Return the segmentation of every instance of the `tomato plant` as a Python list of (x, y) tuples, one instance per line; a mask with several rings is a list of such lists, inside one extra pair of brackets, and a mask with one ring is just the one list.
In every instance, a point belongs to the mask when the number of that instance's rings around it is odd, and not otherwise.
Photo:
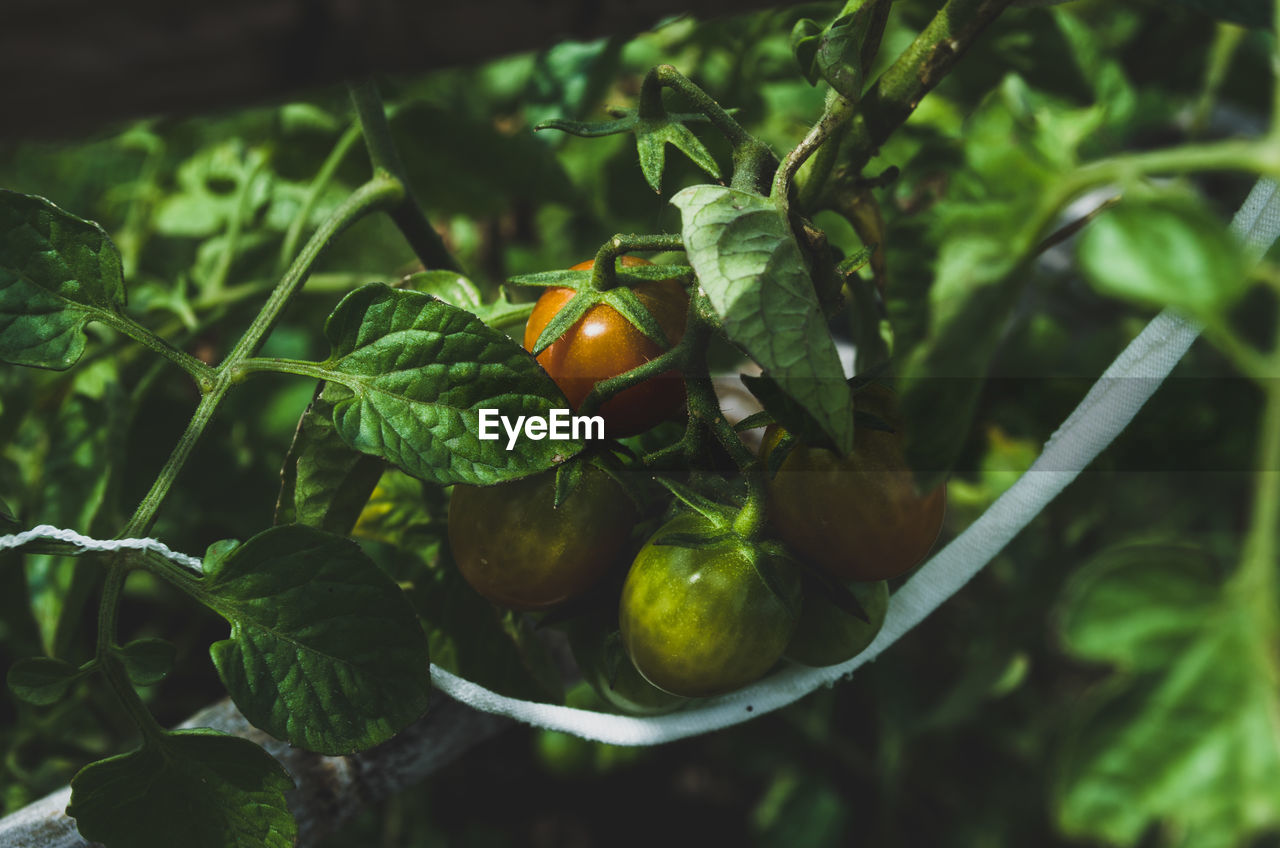
[[(1276, 68), (1272, 0), (1105, 3), (1088, 0), (865, 0), (783, 7), (704, 22), (694, 1), (659, 23), (605, 9), (564, 27), (613, 35), (517, 55), (504, 34), (562, 22), (560, 3), (468, 27), (344, 26), (312, 15), (286, 39), (236, 38), (236, 68), (181, 88), (193, 97), (282, 62), (261, 45), (342, 47), (343, 38), (425, 33), (450, 48), (352, 44), (355, 57), (455, 63), (446, 71), (295, 93), (289, 102), (208, 118), (186, 99), (165, 114), (50, 145), (37, 119), (156, 101), (82, 76), (95, 63), (40, 63), (39, 15), (0, 30), (22, 40), (21, 63), (0, 130), (0, 655), (10, 694), (0, 699), (0, 813), (0, 843), (28, 844), (71, 829), (110, 847), (186, 844), (197, 820), (201, 846), (288, 848), (435, 768), (448, 769), (419, 795), (391, 800), (349, 825), (342, 843), (613, 842), (668, 839), (743, 845), (1249, 845), (1280, 831), (1280, 745), (1275, 744), (1277, 651), (1280, 418), (1276, 257), (1264, 255), (1279, 210), (1276, 100), (1261, 84)], [(451, 767), (445, 761), (500, 726), (489, 710), (628, 745), (666, 741), (794, 699), (780, 718), (651, 753), (573, 740), (571, 776), (541, 767), (522, 728)], [(925, 574), (911, 575), (943, 533), (960, 541)], [(1011, 541), (1010, 504), (1046, 513)], [(1153, 386), (1203, 328), (1204, 341), (1156, 395)], [(339, 62), (293, 62), (276, 87)], [(873, 379), (898, 388), (897, 410), (862, 386)], [(468, 67), (452, 47), (504, 56)], [(90, 32), (121, 57), (134, 41)], [(546, 755), (569, 738), (536, 732)], [(69, 32), (96, 19), (56, 15)], [(1120, 434), (1118, 419), (1152, 401)], [(746, 445), (768, 427), (762, 456)], [(576, 426), (599, 413), (606, 432)]]
[(453, 556), (463, 577), (477, 592), (497, 604), (517, 610), (541, 610), (581, 595), (612, 568), (638, 516), (629, 496), (604, 472), (589, 465), (578, 485), (560, 505), (555, 504), (555, 470), (520, 480), (484, 487), (455, 485), (449, 507), (449, 538)]
[[(577, 410), (597, 383), (629, 371), (660, 355), (661, 348), (607, 303), (590, 307), (564, 334), (537, 355), (537, 359), (566, 396), (572, 409)], [(636, 435), (678, 414), (683, 407), (684, 391), (680, 372), (673, 370), (655, 376), (622, 391), (604, 403), (599, 410), (609, 435), (618, 438)], [(641, 303), (654, 317), (671, 345), (677, 344), (684, 335), (688, 296), (676, 281), (664, 280), (637, 285), (633, 290)], [(524, 333), (524, 347), (531, 351), (551, 320), (573, 298), (574, 290), (563, 287), (552, 287), (545, 290), (535, 305)], [(620, 264), (626, 268), (649, 263), (639, 257), (623, 256)], [(592, 270), (594, 259), (574, 265), (570, 270)]]
[[(622, 591), (618, 619), (623, 645), (638, 671), (652, 684), (675, 695), (694, 697), (730, 692), (761, 677), (781, 656), (795, 629), (800, 599), (799, 578), (795, 565), (782, 556), (739, 538), (697, 512), (679, 514), (659, 529), (635, 557)], [(694, 543), (670, 538), (679, 534), (704, 535), (708, 541)]]

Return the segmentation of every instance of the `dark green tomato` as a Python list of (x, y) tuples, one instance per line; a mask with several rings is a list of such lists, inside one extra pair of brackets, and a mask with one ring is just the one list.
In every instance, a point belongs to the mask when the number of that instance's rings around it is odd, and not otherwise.
[(594, 613), (579, 617), (565, 627), (574, 657), (584, 677), (602, 700), (623, 713), (637, 715), (656, 715), (670, 712), (683, 706), (688, 700), (659, 689), (648, 682), (635, 668), (623, 649), (612, 610), (604, 614)]
[[(920, 564), (934, 545), (942, 526), (946, 501), (945, 483), (926, 493), (919, 492), (903, 452), (903, 424), (893, 407), (893, 397), (885, 390), (873, 387), (858, 394), (859, 408), (874, 414), (894, 428), (893, 433), (861, 425), (855, 430), (854, 451), (845, 457), (821, 448), (798, 445), (790, 451), (769, 483), (770, 521), (785, 542), (803, 556), (836, 577), (847, 580), (876, 581), (902, 576)], [(767, 458), (783, 437), (783, 431), (773, 424), (764, 436), (763, 455)]]
[[(637, 554), (623, 587), (618, 620), (624, 648), (637, 669), (650, 683), (673, 694), (691, 698), (731, 692), (761, 677), (780, 658), (794, 630), (800, 602), (800, 585), (796, 565), (779, 551), (752, 544), (732, 535), (706, 549), (654, 543), (671, 533), (715, 534), (726, 532), (698, 513), (683, 513), (665, 524)], [(757, 572), (757, 567), (769, 571), (782, 596), (776, 595)]]
[(519, 610), (545, 609), (582, 594), (611, 568), (638, 518), (633, 503), (618, 484), (600, 469), (589, 466), (580, 483), (559, 508), (554, 507), (555, 470), (521, 480), (485, 487), (455, 485), (449, 509), (449, 539), (460, 573), (479, 594), (502, 606)]
[(887, 581), (865, 582), (848, 582), (844, 585), (858, 601), (867, 615), (869, 621), (863, 621), (838, 606), (825, 595), (820, 584), (812, 580), (804, 580), (804, 594), (797, 628), (784, 654), (787, 658), (802, 664), (815, 667), (839, 664), (861, 653), (873, 640), (883, 625), (889, 600)]

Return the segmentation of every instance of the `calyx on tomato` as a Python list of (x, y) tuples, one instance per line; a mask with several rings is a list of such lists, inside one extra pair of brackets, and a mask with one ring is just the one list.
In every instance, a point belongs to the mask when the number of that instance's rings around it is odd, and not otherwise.
[[(598, 303), (590, 307), (562, 336), (536, 355), (538, 361), (564, 393), (572, 409), (577, 411), (598, 382), (627, 372), (662, 354), (662, 349), (609, 304)], [(603, 403), (598, 412), (604, 419), (607, 436), (617, 438), (636, 435), (682, 412), (685, 391), (679, 371), (671, 370), (629, 388)], [(684, 335), (689, 296), (676, 280), (647, 281), (632, 288), (636, 296), (654, 318), (671, 346), (677, 344)], [(526, 326), (523, 343), (526, 350), (533, 351), (542, 332), (575, 295), (575, 289), (557, 286), (547, 288), (538, 300)], [(623, 267), (652, 264), (639, 257), (625, 256), (620, 259)], [(570, 270), (588, 270), (594, 267), (594, 260), (577, 264)]]

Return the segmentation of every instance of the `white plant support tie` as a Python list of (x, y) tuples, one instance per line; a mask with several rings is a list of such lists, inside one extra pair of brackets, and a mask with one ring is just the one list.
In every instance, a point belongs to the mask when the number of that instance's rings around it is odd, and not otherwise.
[[(734, 725), (790, 704), (822, 686), (831, 686), (874, 659), (958, 591), (1119, 435), (1185, 354), (1200, 332), (1198, 327), (1166, 310), (1157, 316), (1116, 359), (1048, 441), (1034, 464), (967, 529), (920, 568), (891, 598), (884, 625), (868, 649), (843, 664), (819, 669), (790, 665), (748, 687), (672, 714), (652, 717), (630, 717), (506, 697), (433, 665), (431, 671), (434, 685), (449, 696), (480, 711), (502, 715), (527, 724), (616, 745), (653, 745), (678, 740)], [(1280, 234), (1280, 185), (1268, 179), (1259, 180), (1230, 225), (1254, 258), (1260, 258)], [(0, 537), (0, 549), (13, 548), (39, 538), (66, 540), (89, 550), (150, 549), (199, 572), (200, 560), (174, 552), (156, 539), (97, 540), (43, 524), (22, 533)]]
[(72, 530), (59, 528), (47, 524), (43, 524), (19, 533), (0, 536), (0, 550), (16, 548), (38, 540), (54, 540), (74, 544), (83, 551), (151, 550), (198, 573), (202, 573), (202, 564), (200, 559), (173, 550), (163, 543), (153, 538), (135, 538), (100, 540), (89, 537)]

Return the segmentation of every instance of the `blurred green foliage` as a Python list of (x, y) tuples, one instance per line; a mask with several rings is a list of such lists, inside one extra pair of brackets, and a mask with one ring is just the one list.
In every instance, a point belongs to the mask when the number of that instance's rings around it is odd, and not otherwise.
[[(346, 826), (327, 845), (581, 845), (653, 842), (820, 846), (1245, 845), (1279, 820), (1274, 681), (1265, 687), (1210, 563), (1233, 564), (1244, 527), (1258, 398), (1212, 350), (1197, 346), (1123, 436), (961, 593), (852, 680), (740, 727), (655, 749), (622, 751), (523, 728), (511, 730)], [(967, 320), (952, 345), (994, 379), (969, 387), (974, 424), (951, 433), (958, 458), (946, 534), (959, 533), (1006, 489), (1148, 315), (1089, 288), (1067, 245), (1012, 266), (1008, 251), (1035, 196), (1081, 159), (1187, 141), (1215, 31), (1207, 16), (1155, 2), (1080, 0), (1058, 10), (1012, 10), (1000, 19), (867, 168), (900, 167), (903, 177), (882, 193), (891, 323), (901, 352), (937, 342), (936, 328), (970, 289), (998, 292), (998, 318), (977, 341)], [(599, 119), (604, 105), (632, 105), (646, 69), (670, 61), (780, 152), (792, 146), (822, 109), (823, 93), (802, 78), (787, 43), (797, 18), (830, 19), (836, 5), (811, 4), (706, 23), (682, 16), (635, 38), (559, 44), (545, 51), (382, 85), (412, 184), (446, 241), (490, 298), (505, 278), (588, 259), (612, 233), (677, 230), (669, 193), (705, 178), (693, 163), (671, 155), (660, 197), (644, 182), (630, 138), (581, 139), (529, 129), (544, 118)], [(0, 149), (0, 186), (39, 195), (104, 226), (122, 250), (132, 308), (161, 333), (207, 360), (224, 355), (283, 266), (291, 228), (310, 229), (368, 174), (364, 150), (344, 139), (353, 117), (341, 90), (300, 103), (196, 119), (153, 119), (91, 140)], [(0, 369), (0, 493), (26, 527), (45, 521), (110, 535), (149, 485), (197, 399), (185, 377), (94, 324), (87, 361), (68, 373)], [(217, 538), (248, 538), (270, 522), (291, 434), (314, 389), (308, 382), (264, 375), (255, 393), (233, 394), (182, 475), (154, 531), (175, 549), (195, 553)], [(0, 814), (65, 783), (83, 762), (121, 750), (133, 732), (99, 684), (72, 683), (75, 698), (39, 708), (0, 694)], [(92, 652), (94, 573), (57, 557), (0, 555), (0, 667), (47, 652), (78, 665)], [(226, 627), (164, 585), (140, 576), (131, 581), (121, 617), (124, 640), (160, 635), (178, 646), (175, 671), (144, 694), (161, 723), (172, 724), (225, 693), (202, 654)], [(415, 271), (415, 258), (386, 218), (365, 219), (335, 244), (263, 353), (323, 357), (320, 326), (345, 291)], [(357, 532), (397, 578), (444, 580), (440, 502), (415, 515), (422, 487), (390, 475)], [(1254, 30), (1244, 35), (1210, 111), (1206, 133), (1224, 137), (1256, 130), (1266, 118), (1269, 36)], [(487, 618), (482, 626), (513, 685), (535, 692), (547, 658), (528, 658), (522, 624)], [(1221, 219), (1242, 201), (1249, 179), (1216, 175), (1179, 183), (1202, 217)], [(924, 24), (937, 4), (899, 0), (873, 77)], [(843, 224), (828, 234), (843, 255), (864, 247)], [(1117, 564), (1114, 546), (1140, 544), (1148, 555)], [(474, 662), (439, 632), (432, 649)], [(1202, 553), (1161, 559), (1174, 541)], [(724, 163), (724, 142), (695, 130)], [(1107, 271), (1085, 244), (1084, 265)]]

